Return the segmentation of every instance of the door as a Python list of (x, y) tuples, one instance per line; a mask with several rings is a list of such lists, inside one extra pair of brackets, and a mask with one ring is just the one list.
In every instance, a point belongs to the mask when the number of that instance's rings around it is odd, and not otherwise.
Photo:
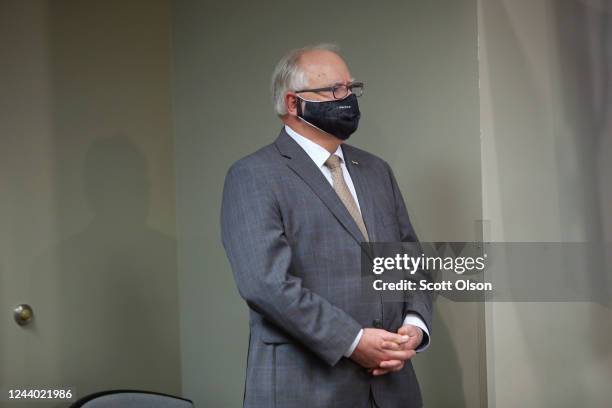
[[(88, 3), (57, 1), (6, 1), (0, 6), (1, 100), (0, 141), (0, 350), (0, 385), (3, 393), (0, 406), (25, 406), (7, 401), (8, 389), (72, 389), (76, 398), (92, 392), (116, 388), (132, 388), (180, 395), (180, 370), (173, 158), (169, 87), (169, 25), (167, 1), (131, 3), (132, 8), (123, 8), (123, 2)], [(30, 305), (34, 316), (26, 325), (18, 325), (12, 313), (18, 305)], [(41, 407), (67, 406), (66, 402), (50, 400), (35, 403)]]

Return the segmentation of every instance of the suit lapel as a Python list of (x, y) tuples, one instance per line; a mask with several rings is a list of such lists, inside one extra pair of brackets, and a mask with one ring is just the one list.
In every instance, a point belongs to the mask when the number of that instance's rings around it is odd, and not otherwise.
[(286, 163), (312, 190), (321, 200), (336, 218), (358, 243), (364, 241), (364, 238), (350, 214), (320, 170), (301, 147), (288, 135), (283, 128), (275, 143), (281, 155), (289, 159)]

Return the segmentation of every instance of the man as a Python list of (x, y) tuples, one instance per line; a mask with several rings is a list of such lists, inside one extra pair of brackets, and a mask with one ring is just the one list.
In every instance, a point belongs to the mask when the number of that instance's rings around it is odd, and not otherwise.
[(221, 216), (222, 238), (240, 294), (250, 307), (250, 333), (244, 401), (244, 407), (354, 407), (409, 408), (422, 406), (420, 391), (410, 359), (428, 346), (432, 309), (431, 298), (425, 294), (412, 294), (403, 302), (370, 302), (361, 296), (361, 242), (417, 241), (401, 194), (389, 165), (380, 158), (344, 143), (357, 128), (360, 116), (357, 100), (363, 90), (363, 84), (354, 81), (346, 64), (333, 46), (321, 45), (291, 51), (283, 57), (275, 69), (272, 82), (275, 109), (284, 125), (275, 142), (239, 160), (231, 166), (225, 179)]

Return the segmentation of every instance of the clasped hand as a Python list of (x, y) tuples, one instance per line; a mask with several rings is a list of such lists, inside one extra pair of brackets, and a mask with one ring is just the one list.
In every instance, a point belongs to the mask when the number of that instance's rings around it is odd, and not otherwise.
[(419, 346), (423, 338), (423, 333), (421, 329), (412, 325), (404, 325), (399, 328), (397, 333), (393, 333), (382, 329), (370, 328), (365, 328), (362, 336), (356, 348), (351, 356), (351, 359), (365, 368), (374, 376), (384, 375), (390, 372), (401, 370), (407, 360), (411, 359), (416, 353), (415, 349)]

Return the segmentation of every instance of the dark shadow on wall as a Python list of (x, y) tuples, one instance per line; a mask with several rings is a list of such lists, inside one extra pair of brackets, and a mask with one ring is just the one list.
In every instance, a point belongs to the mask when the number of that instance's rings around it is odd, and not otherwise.
[[(567, 171), (563, 176), (574, 181), (578, 191), (561, 191), (562, 196), (576, 195), (588, 210), (586, 230), (587, 240), (595, 242), (612, 242), (612, 231), (608, 230), (612, 224), (612, 208), (608, 199), (612, 197), (610, 183), (612, 168), (608, 164), (612, 155), (612, 4), (608, 1), (596, 1), (574, 0), (553, 3), (552, 14), (556, 23), (556, 40), (559, 46), (561, 86), (560, 93), (563, 123), (573, 137), (571, 144), (581, 171), (572, 173)], [(608, 295), (612, 290), (612, 278), (609, 274), (610, 268), (594, 268), (598, 263), (593, 262), (592, 273), (588, 274), (590, 291), (594, 300), (610, 307), (612, 301)], [(557, 154), (559, 169), (563, 170), (567, 159), (567, 153), (559, 144)], [(561, 205), (562, 217), (566, 219), (576, 218), (569, 205)]]
[[(561, 92), (564, 123), (575, 137), (573, 145), (578, 154), (582, 178), (576, 182), (581, 186), (581, 196), (587, 204), (593, 224), (588, 227), (588, 239), (595, 242), (605, 242), (603, 254), (597, 254), (602, 258), (590, 261), (597, 267), (586, 268), (593, 271), (587, 275), (589, 288), (594, 304), (590, 318), (591, 331), (599, 335), (588, 336), (588, 344), (597, 360), (603, 362), (601, 374), (612, 378), (612, 323), (610, 319), (612, 284), (612, 257), (610, 249), (612, 245), (612, 167), (611, 163), (612, 153), (612, 3), (607, 0), (575, 1), (554, 2), (553, 14), (556, 22), (556, 37), (560, 50), (562, 87)], [(562, 160), (562, 150), (557, 155)]]
[[(113, 388), (132, 388), (174, 392), (180, 383), (178, 338), (176, 239), (147, 226), (147, 217), (150, 206), (146, 156), (125, 135), (96, 140), (89, 146), (82, 168), (62, 169), (60, 173), (74, 171), (82, 174), (85, 196), (93, 214), (91, 221), (77, 232), (62, 240), (58, 247), (49, 249), (36, 258), (32, 273), (32, 298), (45, 299), (38, 317), (41, 322), (58, 322), (58, 327), (47, 327), (37, 333), (41, 342), (54, 345), (45, 349), (50, 355), (40, 357), (55, 361), (59, 383), (76, 385), (78, 396), (99, 390)], [(59, 205), (70, 205), (70, 198), (59, 189)], [(177, 382), (173, 385), (166, 381), (169, 376)], [(58, 149), (69, 147), (59, 144)]]

